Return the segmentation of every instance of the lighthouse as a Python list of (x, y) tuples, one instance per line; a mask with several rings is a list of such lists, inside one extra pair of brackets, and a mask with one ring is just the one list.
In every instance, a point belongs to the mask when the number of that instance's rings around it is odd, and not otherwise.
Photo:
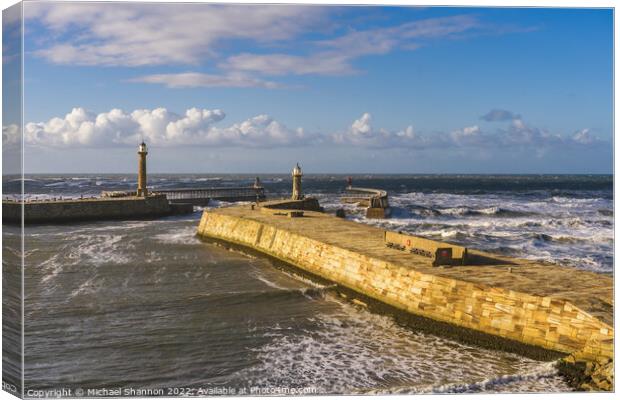
[(298, 163), (297, 163), (292, 172), (293, 182), (292, 199), (295, 200), (302, 200), (303, 198), (301, 184), (302, 171)]
[(148, 193), (147, 188), (147, 181), (146, 162), (147, 150), (146, 145), (143, 141), (139, 146), (138, 151), (138, 159), (139, 163), (137, 196), (142, 197), (147, 197)]

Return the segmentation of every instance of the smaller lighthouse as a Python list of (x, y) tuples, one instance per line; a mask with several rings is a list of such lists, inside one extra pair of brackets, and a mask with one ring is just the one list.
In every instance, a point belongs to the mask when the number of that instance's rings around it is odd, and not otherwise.
[(302, 171), (298, 163), (297, 163), (292, 172), (293, 181), (292, 200), (302, 200), (303, 198), (301, 185)]
[(138, 181), (137, 196), (142, 197), (147, 197), (148, 193), (147, 188), (147, 182), (146, 161), (146, 157), (148, 153), (146, 145), (143, 141), (139, 146), (138, 151), (139, 170), (138, 171)]

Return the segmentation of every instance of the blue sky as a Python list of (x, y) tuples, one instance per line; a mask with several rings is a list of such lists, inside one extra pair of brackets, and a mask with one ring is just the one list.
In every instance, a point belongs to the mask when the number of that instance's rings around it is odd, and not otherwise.
[(549, 9), (280, 6), (227, 6), (172, 4), (25, 3), (25, 105), (26, 171), (37, 172), (134, 172), (135, 146), (143, 137), (151, 147), (149, 169), (155, 172), (286, 172), (298, 160), (308, 172), (487, 173), (612, 173), (612, 52), (613, 12), (606, 9)]

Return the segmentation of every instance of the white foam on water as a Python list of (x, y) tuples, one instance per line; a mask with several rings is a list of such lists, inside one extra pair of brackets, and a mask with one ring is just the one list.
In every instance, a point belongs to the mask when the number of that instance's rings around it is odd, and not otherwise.
[(287, 291), (289, 288), (282, 286), (279, 285), (274, 282), (267, 279), (263, 276), (259, 274), (255, 274), (256, 279), (257, 279), (262, 282), (269, 287), (274, 289)]
[[(278, 270), (271, 268), (265, 270), (263, 260), (254, 259), (251, 264), (253, 264), (250, 274), (268, 287), (276, 290), (290, 292), (295, 291), (312, 300), (319, 298), (323, 298), (328, 291), (336, 286), (335, 284), (327, 285), (323, 285), (294, 273), (283, 270)], [(257, 265), (254, 265), (254, 261), (258, 261)]]
[(153, 238), (158, 241), (162, 243), (171, 244), (181, 244), (190, 245), (201, 244), (200, 240), (196, 236), (196, 228), (192, 226), (182, 228), (177, 228), (173, 229), (166, 233), (157, 234)]
[(74, 298), (80, 295), (86, 295), (95, 293), (103, 288), (104, 282), (100, 281), (96, 275), (91, 277), (84, 282), (77, 288), (70, 293), (70, 298)]
[(389, 198), (394, 210), (392, 219), (382, 220), (369, 220), (361, 214), (352, 215), (350, 219), (392, 230), (398, 230), (434, 239), (450, 241), (470, 247), (494, 251), (501, 249), (519, 257), (557, 263), (583, 269), (610, 273), (613, 269), (613, 204), (612, 200), (597, 197), (589, 198), (522, 196), (513, 193), (501, 194), (469, 195), (438, 193), (407, 193), (394, 195)]
[(550, 386), (558, 391), (571, 391), (559, 374), (554, 362), (548, 362), (537, 366), (528, 372), (509, 375), (501, 375), (471, 383), (458, 383), (435, 386), (431, 385), (419, 387), (396, 387), (383, 390), (372, 390), (365, 393), (375, 395), (379, 394), (383, 395), (394, 394), (420, 394), (441, 393), (445, 394), (454, 393), (477, 393), (481, 392), (500, 393), (504, 393), (508, 392), (513, 393), (544, 392), (549, 391)]
[(125, 239), (123, 235), (115, 234), (93, 234), (91, 235), (79, 235), (73, 239), (80, 243), (76, 246), (72, 246), (67, 257), (75, 263), (98, 266), (105, 264), (125, 264), (130, 263), (133, 246), (132, 242)]
[[(397, 325), (392, 318), (375, 314), (349, 304), (341, 303), (340, 311), (330, 315), (319, 315), (309, 320), (313, 327), (291, 332), (274, 329), (269, 332), (270, 342), (256, 351), (260, 364), (242, 372), (255, 386), (266, 386), (315, 387), (319, 393), (356, 393), (407, 388), (408, 392), (423, 391), (430, 388), (436, 391), (448, 391), (466, 382), (489, 382), (479, 388), (483, 390), (492, 385), (499, 386), (501, 381), (487, 380), (491, 376), (524, 376), (541, 367), (541, 363), (513, 354), (477, 348), (432, 335), (412, 331)], [(569, 390), (566, 385), (560, 382), (541, 382), (540, 387), (547, 391)]]
[(45, 275), (42, 279), (42, 282), (45, 283), (53, 279), (62, 271), (63, 267), (63, 263), (59, 259), (61, 258), (59, 254), (54, 254), (52, 257), (46, 260), (38, 266), (45, 271)]
[(195, 179), (196, 182), (213, 181), (220, 181), (224, 178), (220, 177), (207, 177), (203, 178), (199, 178)]

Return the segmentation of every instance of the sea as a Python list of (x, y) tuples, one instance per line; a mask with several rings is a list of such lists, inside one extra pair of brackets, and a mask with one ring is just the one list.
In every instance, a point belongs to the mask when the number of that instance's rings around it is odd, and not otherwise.
[[(392, 316), (375, 313), (341, 298), (329, 287), (275, 267), (270, 260), (201, 241), (194, 235), (204, 208), (196, 207), (193, 214), (149, 220), (83, 222), (74, 224), (26, 226), (25, 231), (24, 313), (25, 391), (68, 389), (86, 395), (104, 395), (115, 389), (121, 394), (184, 395), (213, 394), (386, 394), (500, 392), (562, 392), (571, 390), (550, 361), (478, 346), (399, 324)], [(382, 220), (365, 219), (363, 209), (339, 203), (346, 185), (346, 175), (304, 175), (303, 193), (317, 197), (328, 213), (344, 207), (348, 219), (511, 256), (546, 261), (603, 274), (613, 274), (613, 175), (353, 175), (353, 186), (386, 189), (392, 208), (392, 218)], [(23, 182), (28, 198), (97, 196), (102, 190), (135, 190), (136, 175), (27, 175)], [(254, 175), (165, 174), (148, 176), (150, 189), (250, 186), (254, 181)], [(290, 175), (260, 175), (268, 196), (281, 197), (290, 195)], [(3, 230), (4, 245), (19, 253), (20, 228), (4, 225)], [(4, 177), (3, 196), (10, 197), (19, 192), (22, 181), (17, 177)], [(206, 208), (229, 207), (231, 203), (213, 202)], [(11, 271), (10, 256), (3, 259), (5, 271)]]

